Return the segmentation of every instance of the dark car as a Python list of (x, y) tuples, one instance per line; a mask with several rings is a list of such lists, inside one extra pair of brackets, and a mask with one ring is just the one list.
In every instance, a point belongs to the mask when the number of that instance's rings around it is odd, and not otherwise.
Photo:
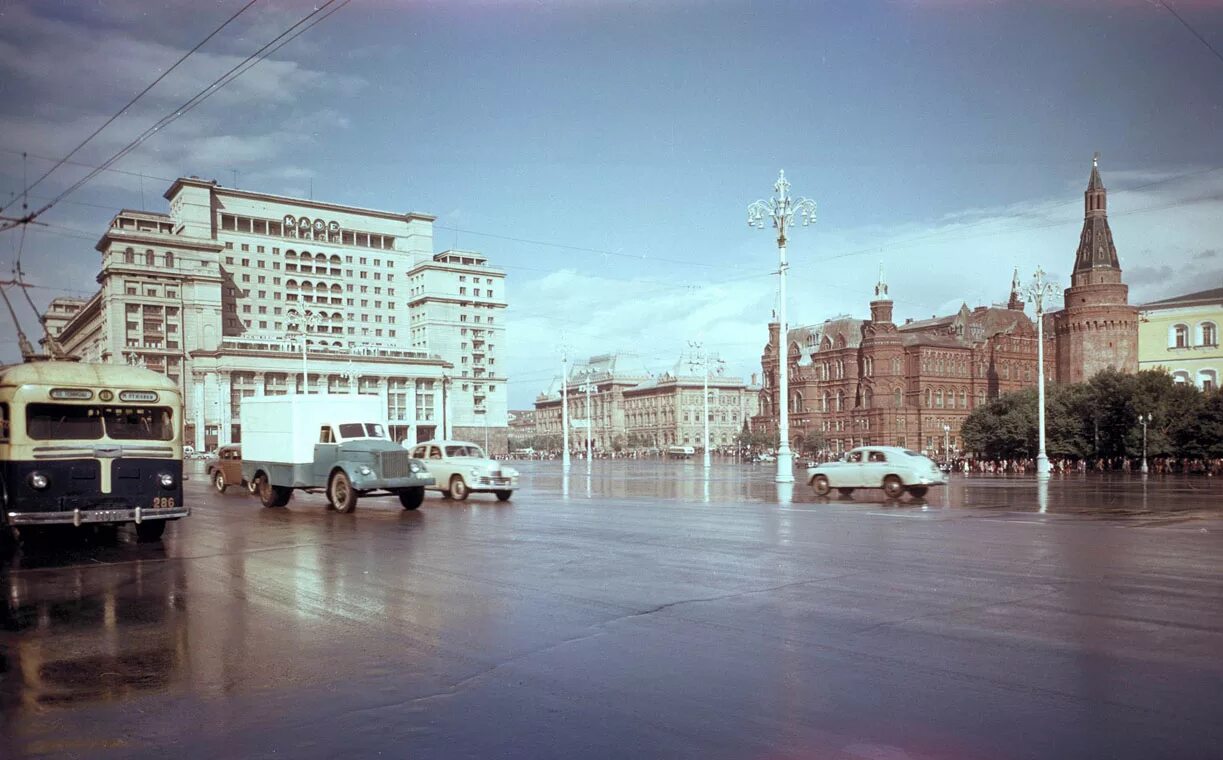
[(216, 453), (216, 458), (210, 461), (208, 465), (208, 476), (217, 492), (224, 493), (229, 486), (239, 485), (245, 487), (249, 492), (254, 493), (252, 485), (243, 479), (241, 469), (242, 459), (240, 445), (234, 444), (220, 447)]

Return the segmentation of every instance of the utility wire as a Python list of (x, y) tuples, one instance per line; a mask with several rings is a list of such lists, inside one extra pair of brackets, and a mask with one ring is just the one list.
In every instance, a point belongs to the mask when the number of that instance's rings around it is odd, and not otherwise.
[(129, 153), (157, 132), (192, 110), (221, 89), (283, 46), (348, 4), (352, 0), (344, 0), (336, 7), (325, 13), (322, 12), (338, 1), (328, 0), (296, 22), (211, 83), (150, 127), (88, 174), (34, 212), (26, 215), (23, 219), (0, 227), (1, 231), (31, 220), (48, 210)]
[(1158, 4), (1165, 8), (1170, 13), (1192, 34), (1218, 58), (1223, 63), (1223, 54), (1208, 41), (1195, 29), (1165, 0)]
[[(259, 0), (249, 0), (249, 2), (231, 16), (196, 45), (184, 54), (171, 66), (131, 99), (127, 103), (30, 185), (25, 186), (26, 193), (33, 189), (66, 162), (101, 132), (129, 109), (142, 97), (186, 60)], [(7, 209), (7, 205), (0, 208), (0, 213)]]

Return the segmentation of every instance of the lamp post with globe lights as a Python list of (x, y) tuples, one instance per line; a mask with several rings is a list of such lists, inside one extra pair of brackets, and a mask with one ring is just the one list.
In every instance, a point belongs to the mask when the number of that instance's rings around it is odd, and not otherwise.
[(312, 312), (303, 313), (296, 310), (290, 310), (287, 315), (287, 327), (297, 326), (296, 331), (290, 330), (290, 335), (296, 333), (299, 337), (301, 342), (303, 370), (303, 394), (309, 394), (309, 378), (307, 362), (307, 340), (310, 330), (317, 327), (321, 321), (320, 316)]
[(1147, 457), (1147, 429), (1153, 418), (1152, 413), (1148, 412), (1138, 416), (1138, 420), (1142, 426), (1143, 435), (1141, 473), (1145, 476), (1149, 471)]
[(766, 218), (771, 219), (773, 228), (777, 230), (777, 241), (779, 253), (779, 319), (780, 323), (778, 362), (779, 386), (778, 403), (779, 419), (778, 427), (779, 437), (775, 482), (794, 482), (793, 455), (789, 443), (788, 396), (788, 344), (786, 314), (786, 275), (788, 268), (786, 253), (786, 230), (793, 223), (796, 212), (803, 226), (813, 223), (816, 219), (816, 203), (808, 198), (790, 198), (789, 193), (790, 184), (786, 179), (782, 170), (774, 187), (776, 196), (765, 200), (757, 200), (748, 206), (748, 226), (763, 229)]
[(710, 437), (709, 430), (709, 387), (710, 367), (712, 363), (723, 364), (721, 359), (713, 359), (704, 350), (702, 342), (690, 341), (689, 346), (694, 351), (689, 361), (691, 367), (701, 367), (703, 380), (703, 466), (707, 471), (711, 466)]
[(1046, 298), (1051, 298), (1058, 292), (1055, 283), (1048, 281), (1042, 268), (1038, 267), (1031, 281), (1024, 291), (1025, 298), (1034, 304), (1037, 331), (1038, 387), (1038, 452), (1036, 460), (1037, 478), (1046, 478), (1050, 476), (1051, 468), (1046, 452), (1045, 372), (1043, 328), (1044, 302)]

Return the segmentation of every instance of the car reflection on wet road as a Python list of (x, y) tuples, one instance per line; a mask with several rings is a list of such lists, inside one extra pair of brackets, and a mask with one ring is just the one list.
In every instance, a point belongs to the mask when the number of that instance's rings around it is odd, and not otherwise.
[(403, 511), (395, 498), (362, 500), (354, 515), (329, 512), (322, 496), (296, 496), (287, 509), (266, 509), (236, 489), (217, 495), (199, 471), (187, 485), (195, 510), (155, 544), (69, 533), (67, 546), (45, 539), (24, 545), (0, 570), (0, 757), (365, 757), (1039, 758), (1052, 757), (1211, 757), (1223, 743), (1216, 702), (1223, 689), (1223, 485), (1207, 478), (1067, 477), (1040, 490), (1032, 479), (957, 477), (922, 500), (886, 500), (878, 490), (821, 500), (803, 482), (779, 488), (768, 466), (716, 463), (708, 479), (698, 462), (616, 461), (574, 462), (566, 480), (557, 462), (520, 462), (521, 488), (507, 504), (480, 494), (460, 503), (429, 496), (418, 512)]

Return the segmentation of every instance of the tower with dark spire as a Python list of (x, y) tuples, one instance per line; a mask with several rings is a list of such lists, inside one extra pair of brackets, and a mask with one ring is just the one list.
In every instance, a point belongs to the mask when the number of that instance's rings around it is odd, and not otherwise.
[(1019, 267), (1014, 267), (1010, 293), (1007, 309), (1020, 311), (1024, 310), (1024, 305), (1025, 301), (1019, 276)]
[(1071, 276), (1071, 285), (1064, 292), (1064, 309), (1051, 315), (1056, 344), (1057, 376), (1060, 382), (1082, 382), (1103, 369), (1114, 368), (1129, 372), (1137, 372), (1137, 309), (1128, 304), (1128, 286), (1122, 282), (1122, 273), (1107, 216), (1107, 191), (1100, 176), (1098, 152), (1093, 158), (1092, 169), (1084, 196), (1085, 217)]

